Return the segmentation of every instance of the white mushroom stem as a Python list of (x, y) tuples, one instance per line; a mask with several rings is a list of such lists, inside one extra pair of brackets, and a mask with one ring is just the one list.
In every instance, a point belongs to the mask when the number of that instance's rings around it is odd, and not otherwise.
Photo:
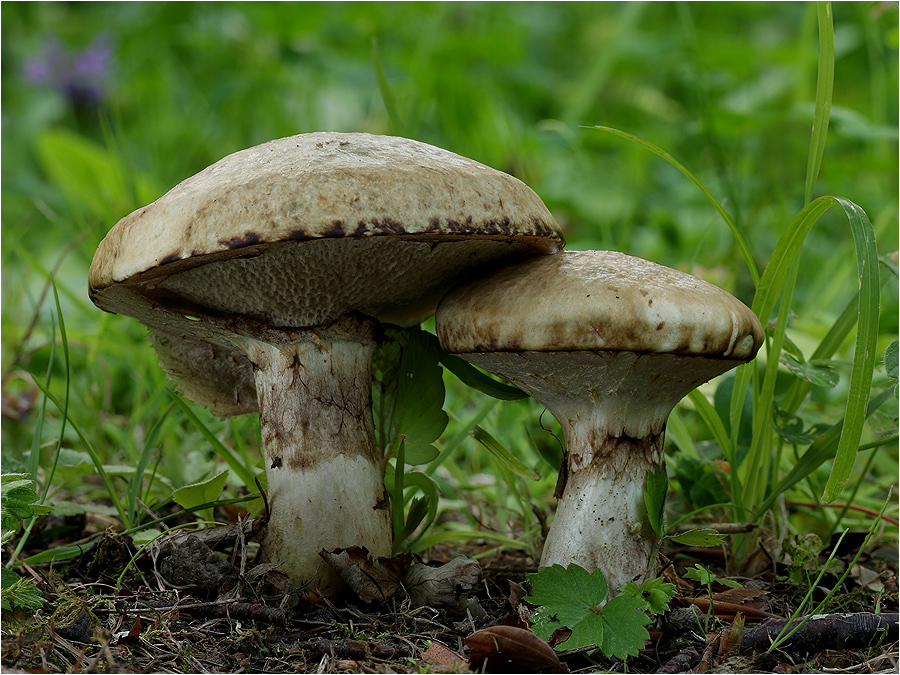
[(544, 404), (560, 423), (565, 434), (566, 448), (557, 489), (558, 507), (543, 550), (541, 566), (577, 564), (589, 570), (602, 569), (613, 592), (630, 580), (640, 584), (652, 574), (652, 552), (657, 538), (647, 518), (644, 495), (647, 474), (656, 467), (664, 467), (663, 443), (666, 419), (677, 402), (691, 390), (730, 367), (727, 361), (702, 357), (598, 351), (560, 352), (525, 351), (463, 354), (464, 358), (509, 380)]
[(253, 363), (266, 467), (269, 515), (264, 547), (270, 561), (277, 563), (296, 581), (311, 581), (326, 594), (334, 591), (342, 584), (318, 555), (321, 550), (363, 545), (375, 556), (391, 554), (392, 532), (389, 503), (384, 490), (382, 469), (376, 455), (370, 397), (372, 356), (376, 347), (368, 321), (362, 334), (335, 335), (335, 330), (293, 332), (289, 342), (272, 343), (240, 335), (231, 339)]

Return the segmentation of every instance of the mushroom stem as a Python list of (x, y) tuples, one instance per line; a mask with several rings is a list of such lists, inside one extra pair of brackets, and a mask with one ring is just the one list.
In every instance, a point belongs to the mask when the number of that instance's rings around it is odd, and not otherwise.
[(349, 331), (337, 330), (335, 324), (328, 328), (290, 332), (292, 339), (279, 344), (241, 336), (232, 338), (253, 364), (266, 466), (269, 518), (264, 547), (269, 560), (278, 564), (295, 580), (311, 581), (326, 594), (340, 589), (341, 583), (319, 556), (319, 551), (352, 546), (364, 546), (374, 555), (391, 555), (392, 532), (389, 503), (384, 490), (382, 469), (375, 450), (370, 391), (372, 359), (376, 346), (373, 322), (353, 320)]
[(664, 467), (664, 430), (668, 415), (681, 398), (725, 369), (723, 359), (616, 351), (549, 352), (525, 351), (463, 354), (466, 359), (505, 378), (542, 402), (561, 424), (567, 445), (557, 486), (558, 507), (541, 555), (541, 566), (577, 564), (588, 570), (602, 569), (613, 592), (630, 580), (639, 584), (651, 575), (652, 554), (657, 538), (647, 518), (643, 495), (647, 474), (656, 467)]
[(662, 432), (638, 438), (623, 435), (618, 438), (599, 431), (590, 417), (586, 419), (562, 420), (566, 446), (558, 489), (561, 493), (553, 524), (546, 540), (541, 559), (541, 566), (577, 564), (589, 570), (603, 569), (611, 590), (617, 590), (628, 581), (642, 582), (651, 575), (652, 554), (657, 538), (647, 518), (643, 492), (647, 476), (655, 467), (664, 466)]

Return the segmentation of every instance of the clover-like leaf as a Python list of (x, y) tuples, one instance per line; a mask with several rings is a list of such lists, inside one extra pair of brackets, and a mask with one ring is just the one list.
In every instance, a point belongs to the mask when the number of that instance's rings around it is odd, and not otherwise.
[(35, 515), (49, 512), (52, 507), (37, 505), (39, 498), (35, 490), (33, 481), (27, 478), (25, 474), (14, 474), (10, 473), (0, 476), (0, 525), (11, 531), (18, 531), (20, 521), (30, 518)]
[(819, 387), (828, 388), (834, 387), (841, 378), (834, 368), (835, 362), (823, 360), (802, 361), (785, 351), (781, 355), (781, 360), (787, 369), (799, 378)]
[(642, 600), (644, 610), (654, 614), (661, 614), (669, 610), (668, 602), (676, 593), (674, 585), (657, 578), (645, 580), (639, 588), (634, 582), (629, 582), (622, 588), (621, 595), (627, 595)]
[(630, 593), (622, 593), (603, 604), (608, 593), (608, 584), (601, 570), (589, 572), (577, 565), (571, 564), (564, 569), (560, 564), (542, 568), (537, 574), (527, 575), (533, 591), (524, 600), (541, 607), (532, 619), (534, 632), (543, 639), (549, 639), (557, 628), (566, 627), (572, 631), (570, 636), (561, 646), (567, 649), (595, 645), (605, 656), (622, 658), (637, 654), (649, 636), (644, 626), (651, 622), (644, 609), (646, 603), (639, 591), (637, 597)]

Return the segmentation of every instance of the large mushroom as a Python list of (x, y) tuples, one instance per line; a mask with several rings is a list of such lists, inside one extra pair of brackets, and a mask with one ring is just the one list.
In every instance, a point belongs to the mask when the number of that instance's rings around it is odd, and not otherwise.
[(558, 507), (542, 553), (541, 566), (575, 563), (589, 570), (602, 569), (612, 589), (647, 578), (655, 537), (647, 518), (643, 492), (648, 472), (664, 464), (663, 445), (666, 420), (674, 405), (695, 387), (754, 357), (763, 340), (763, 329), (754, 313), (729, 293), (689, 275), (637, 258), (609, 251), (565, 252), (518, 262), (453, 289), (444, 297), (436, 313), (437, 334), (444, 349), (512, 382), (546, 406), (563, 427), (566, 445), (557, 488)]
[(365, 134), (311, 133), (277, 140), (230, 155), (173, 188), (160, 199), (122, 219), (99, 245), (90, 270), (90, 297), (102, 310), (134, 316), (147, 325), (162, 365), (188, 397), (223, 416), (259, 411), (267, 479), (269, 518), (264, 545), (267, 555), (298, 582), (314, 581), (325, 593), (339, 589), (339, 582), (318, 557), (319, 550), (357, 545), (367, 547), (373, 555), (390, 555), (392, 543), (391, 518), (383, 481), (383, 458), (375, 446), (371, 408), (371, 362), (378, 340), (378, 320), (412, 326), (431, 315), (444, 290), (468, 275), (525, 255), (556, 252), (564, 242), (552, 217), (535, 193), (511, 176), (455, 154), (416, 141)]

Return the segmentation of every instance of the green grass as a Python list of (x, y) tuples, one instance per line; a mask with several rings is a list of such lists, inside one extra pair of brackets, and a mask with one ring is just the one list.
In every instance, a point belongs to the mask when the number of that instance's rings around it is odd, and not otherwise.
[[(759, 361), (698, 390), (679, 406), (670, 423), (667, 447), (675, 516), (702, 508), (730, 519), (759, 518), (780, 532), (813, 529), (824, 536), (847, 527), (868, 530), (872, 520), (851, 509), (780, 510), (780, 501), (844, 501), (879, 512), (897, 475), (897, 401), (880, 359), (898, 331), (898, 125), (897, 8), (893, 5), (785, 3), (434, 3), (286, 4), (278, 3), (3, 3), (2, 10), (2, 358), (4, 399), (11, 406), (2, 423), (3, 472), (36, 472), (39, 491), (62, 513), (106, 507), (128, 527), (151, 519), (136, 503), (170, 508), (173, 491), (230, 469), (223, 499), (254, 492), (254, 477), (262, 474), (257, 423), (250, 415), (223, 422), (191, 403), (176, 402), (137, 321), (101, 313), (87, 299), (86, 273), (97, 244), (115, 221), (226, 154), (280, 136), (322, 129), (402, 134), (444, 147), (518, 176), (542, 196), (565, 231), (569, 249), (616, 249), (693, 273), (732, 292), (772, 324)], [(445, 372), (447, 427), (435, 446), (444, 453), (430, 464), (408, 469), (429, 477), (392, 482), (409, 504), (436, 483), (441, 497), (434, 526), (417, 533), (419, 547), (483, 536), (498, 545), (538, 550), (541, 516), (550, 517), (561, 436), (552, 418), (531, 400), (495, 402)], [(60, 90), (27, 82), (21, 71), (53, 35), (74, 53), (103, 35), (111, 47), (111, 64), (101, 105), (74, 105)], [(476, 426), (541, 478), (526, 479), (468, 434)], [(838, 375), (833, 387), (807, 376), (824, 369)], [(808, 379), (786, 367), (788, 352)]]

